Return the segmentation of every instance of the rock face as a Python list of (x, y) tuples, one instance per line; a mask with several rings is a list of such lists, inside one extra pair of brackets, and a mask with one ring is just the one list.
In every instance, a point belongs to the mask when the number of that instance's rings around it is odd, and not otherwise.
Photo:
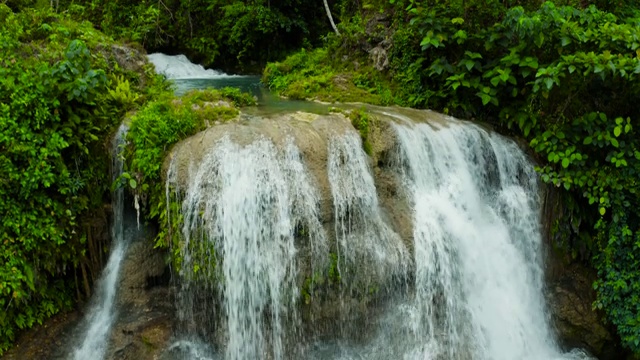
[[(616, 340), (613, 333), (603, 323), (601, 314), (593, 310), (591, 305), (595, 299), (595, 294), (592, 288), (592, 284), (595, 279), (592, 271), (579, 264), (569, 264), (565, 265), (555, 264), (557, 268), (550, 275), (547, 298), (556, 329), (561, 340), (566, 347), (584, 347), (589, 349), (601, 359), (620, 359), (620, 350), (615, 347)], [(559, 258), (553, 261), (561, 261)]]
[(166, 348), (172, 335), (173, 321), (175, 314), (173, 289), (170, 285), (171, 274), (169, 268), (166, 264), (166, 251), (153, 249), (153, 231), (138, 231), (137, 241), (130, 244), (122, 269), (119, 286), (118, 301), (119, 317), (112, 331), (111, 342), (111, 349), (107, 354), (107, 359), (157, 359)]
[(546, 296), (551, 317), (561, 343), (568, 348), (578, 347), (587, 349), (601, 360), (624, 359), (627, 355), (625, 351), (618, 346), (619, 342), (613, 329), (604, 323), (604, 314), (592, 309), (592, 305), (596, 298), (592, 285), (596, 278), (596, 272), (580, 261), (572, 259), (559, 251), (553, 248), (550, 222), (562, 213), (562, 207), (555, 189), (549, 188), (545, 197), (543, 224), (546, 234), (546, 250), (547, 289)]

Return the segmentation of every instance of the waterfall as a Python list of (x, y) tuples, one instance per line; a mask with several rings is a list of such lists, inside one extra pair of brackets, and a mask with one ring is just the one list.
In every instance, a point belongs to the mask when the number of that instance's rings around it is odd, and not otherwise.
[(437, 124), (394, 125), (399, 145), (397, 170), (404, 182), (413, 208), (414, 232), (415, 293), (412, 305), (416, 312), (414, 334), (419, 343), (421, 339), (430, 347), (420, 350), (416, 358), (502, 360), (524, 359), (535, 360), (582, 358), (580, 352), (562, 354), (550, 329), (543, 294), (543, 274), (540, 203), (536, 174), (529, 160), (516, 144), (469, 124), (452, 121), (444, 125)]
[(206, 69), (201, 65), (192, 63), (185, 55), (177, 55), (173, 56), (159, 53), (148, 54), (149, 61), (155, 66), (157, 73), (164, 75), (169, 79), (214, 79), (234, 76), (232, 75), (228, 75), (222, 72), (210, 69)]
[[(359, 134), (352, 132), (331, 139), (329, 144), (328, 173), (334, 205), (335, 234), (338, 245), (338, 266), (343, 278), (347, 277), (346, 282), (356, 285), (366, 290), (371, 285), (379, 286), (386, 283), (394, 277), (406, 277), (409, 256), (400, 238), (381, 217), (375, 185), (366, 154), (363, 149)], [(342, 258), (346, 264), (341, 264)]]
[[(108, 344), (108, 338), (110, 330), (116, 316), (115, 305), (116, 287), (122, 262), (125, 256), (127, 245), (125, 240), (123, 219), (124, 215), (124, 188), (118, 188), (114, 191), (112, 200), (113, 222), (111, 230), (112, 240), (112, 249), (106, 266), (100, 278), (95, 287), (95, 291), (90, 308), (84, 321), (86, 328), (83, 343), (73, 351), (73, 360), (103, 360)], [(120, 153), (121, 148), (124, 144), (128, 127), (124, 124), (119, 127), (112, 143), (112, 172), (114, 182), (123, 174), (123, 160)]]
[(165, 181), (169, 220), (178, 233), (171, 233), (172, 253), (180, 255), (177, 264), (180, 278), (177, 302), (179, 325), (176, 341), (168, 350), (177, 359), (304, 359), (439, 360), (586, 360), (591, 358), (580, 350), (565, 352), (556, 341), (544, 299), (544, 274), (540, 187), (532, 162), (516, 143), (475, 125), (445, 117), (423, 124), (430, 113), (410, 110), (373, 110), (373, 115), (381, 115), (380, 140), (372, 137), (373, 157), (366, 155), (360, 136), (342, 116), (246, 118), (235, 123), (216, 126), (175, 146)]
[[(264, 138), (242, 147), (226, 137), (216, 143), (197, 168), (181, 175), (172, 163), (167, 188), (173, 188), (184, 195), (181, 208), (183, 219), (181, 249), (184, 259), (181, 265), (182, 288), (179, 297), (179, 315), (193, 336), (207, 336), (196, 329), (208, 326), (223, 333), (226, 340), (225, 360), (266, 358), (285, 359), (285, 338), (293, 343), (297, 321), (296, 304), (300, 292), (297, 286), (299, 248), (307, 247), (314, 258), (322, 258), (326, 252), (326, 238), (318, 216), (319, 196), (301, 161), (301, 155), (290, 140), (281, 150)], [(216, 305), (209, 303), (199, 308), (200, 299), (220, 299), (222, 304), (218, 314), (211, 309)], [(183, 186), (177, 182), (185, 178)]]

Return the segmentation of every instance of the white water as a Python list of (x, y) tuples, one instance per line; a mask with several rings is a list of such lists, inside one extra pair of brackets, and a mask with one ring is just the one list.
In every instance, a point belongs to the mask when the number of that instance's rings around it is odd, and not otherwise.
[[(124, 210), (124, 191), (121, 187), (114, 191), (112, 203), (113, 215), (113, 222), (111, 231), (113, 248), (106, 266), (95, 288), (95, 293), (88, 313), (84, 321), (86, 330), (82, 344), (73, 351), (73, 360), (103, 360), (108, 344), (108, 338), (110, 330), (116, 316), (115, 305), (116, 287), (118, 280), (121, 264), (126, 252), (127, 245), (124, 238), (123, 214)], [(118, 130), (112, 144), (113, 164), (113, 179), (114, 181), (123, 173), (123, 161), (120, 155), (120, 147), (124, 144), (128, 127), (123, 124)]]
[[(371, 319), (361, 325), (364, 341), (343, 338), (339, 329), (347, 317), (335, 318), (335, 339), (303, 339), (298, 312), (302, 258), (311, 258), (315, 265), (327, 264), (328, 242), (318, 215), (319, 196), (297, 148), (289, 141), (281, 150), (265, 138), (243, 147), (226, 138), (218, 142), (200, 164), (179, 175), (173, 162), (168, 173), (167, 198), (176, 190), (182, 196), (180, 213), (184, 218), (179, 247), (183, 256), (178, 306), (179, 318), (187, 324), (169, 350), (181, 354), (183, 359), (285, 359), (526, 360), (590, 359), (578, 349), (566, 354), (560, 350), (551, 329), (543, 297), (543, 267), (537, 175), (525, 154), (512, 142), (467, 123), (452, 120), (445, 125), (416, 124), (399, 114), (388, 114), (406, 125), (392, 125), (398, 139), (397, 162), (393, 167), (403, 184), (411, 204), (414, 230), (409, 251), (381, 211), (368, 158), (356, 132), (329, 139), (327, 175), (330, 182), (338, 267), (343, 284), (357, 297), (360, 290), (387, 286), (388, 301), (371, 311)], [(153, 53), (149, 59), (169, 78), (178, 79), (223, 77), (227, 75), (192, 64), (183, 56), (173, 57)], [(302, 341), (304, 356), (291, 351), (291, 344)], [(408, 291), (405, 282), (412, 281)]]
[(229, 77), (235, 75), (228, 75), (220, 71), (210, 69), (206, 69), (201, 65), (192, 63), (185, 55), (177, 55), (173, 56), (159, 53), (148, 54), (148, 59), (155, 67), (157, 73), (164, 75), (169, 79), (213, 79)]
[[(318, 195), (303, 165), (297, 148), (290, 142), (279, 152), (271, 141), (263, 139), (243, 147), (224, 137), (205, 157), (199, 167), (187, 174), (187, 185), (181, 211), (184, 217), (182, 251), (184, 258), (181, 271), (183, 282), (180, 298), (180, 317), (195, 328), (208, 321), (217, 323), (226, 335), (225, 360), (267, 358), (284, 359), (285, 323), (294, 329), (298, 320), (295, 306), (299, 293), (296, 283), (298, 272), (296, 237), (296, 228), (305, 228), (307, 246), (320, 257), (326, 252), (326, 238), (318, 217)], [(206, 291), (205, 297), (215, 297), (216, 290), (222, 303), (222, 317), (204, 319), (193, 311), (198, 298), (198, 289)], [(172, 165), (168, 182), (181, 177)], [(219, 289), (211, 288), (212, 284), (219, 284)]]
[[(349, 283), (357, 282), (358, 286), (377, 285), (383, 284), (395, 276), (405, 277), (409, 260), (409, 255), (404, 246), (400, 237), (382, 220), (375, 185), (368, 163), (368, 158), (363, 149), (359, 134), (353, 132), (331, 139), (329, 147), (328, 172), (334, 207), (335, 232), (338, 245), (338, 266), (343, 278), (349, 277), (349, 273), (357, 272), (345, 280)], [(345, 264), (340, 263), (344, 258)]]
[(413, 315), (405, 318), (413, 324), (413, 335), (420, 346), (405, 352), (404, 357), (418, 359), (537, 360), (587, 358), (578, 351), (565, 355), (559, 350), (549, 326), (543, 296), (543, 264), (541, 255), (540, 202), (534, 169), (522, 151), (512, 142), (486, 132), (472, 125), (452, 122), (446, 126), (421, 124), (410, 126), (394, 125), (400, 145), (400, 171), (413, 203), (415, 263), (415, 299), (410, 307)]

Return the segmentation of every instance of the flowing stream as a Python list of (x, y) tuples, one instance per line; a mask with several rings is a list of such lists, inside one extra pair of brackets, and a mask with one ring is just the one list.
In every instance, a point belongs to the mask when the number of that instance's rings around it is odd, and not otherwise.
[[(116, 317), (115, 304), (120, 267), (126, 254), (127, 246), (124, 233), (124, 188), (119, 188), (114, 191), (112, 200), (113, 222), (111, 230), (112, 240), (112, 249), (106, 266), (94, 289), (95, 293), (92, 298), (90, 307), (84, 321), (85, 328), (83, 341), (79, 347), (74, 349), (72, 357), (75, 360), (100, 360), (104, 358), (108, 343), (111, 327)], [(123, 161), (120, 155), (121, 148), (125, 142), (128, 127), (123, 124), (118, 130), (112, 143), (113, 164), (112, 168), (114, 182), (123, 173)]]
[[(541, 202), (536, 174), (530, 160), (514, 142), (469, 123), (451, 119), (436, 123), (389, 108), (382, 113), (389, 121), (395, 143), (386, 166), (400, 185), (396, 197), (406, 199), (412, 224), (412, 238), (404, 239), (395, 231), (382, 207), (372, 166), (356, 130), (328, 136), (324, 168), (331, 199), (332, 220), (322, 219), (319, 178), (312, 176), (303, 153), (291, 139), (281, 142), (262, 135), (238, 142), (228, 135), (216, 141), (199, 162), (179, 167), (174, 157), (169, 168), (166, 187), (168, 200), (175, 199), (181, 207), (170, 217), (183, 220), (179, 243), (184, 259), (180, 268), (180, 288), (177, 308), (181, 326), (179, 339), (170, 349), (182, 349), (182, 359), (342, 359), (523, 360), (590, 359), (582, 350), (562, 351), (555, 338), (544, 299), (544, 262), (542, 257)], [(333, 257), (339, 278), (338, 316), (321, 327), (332, 329), (321, 336), (307, 337), (300, 312), (302, 273), (309, 259), (314, 263), (313, 279)], [(363, 319), (344, 315), (358, 307), (357, 301), (376, 296), (380, 299), (369, 303), (375, 310)], [(179, 79), (195, 75), (179, 60), (160, 71)], [(348, 326), (361, 331), (358, 337), (339, 330)], [(215, 75), (200, 68), (204, 78)]]

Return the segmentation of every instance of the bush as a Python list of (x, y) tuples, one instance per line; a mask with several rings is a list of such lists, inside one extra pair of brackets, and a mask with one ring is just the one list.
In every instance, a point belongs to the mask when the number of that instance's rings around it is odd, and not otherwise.
[(102, 213), (103, 204), (108, 201), (110, 184), (108, 140), (128, 107), (134, 106), (146, 96), (138, 85), (145, 80), (120, 69), (107, 52), (114, 41), (92, 29), (89, 24), (79, 24), (46, 11), (26, 10), (14, 14), (6, 5), (0, 5), (0, 89), (0, 245), (0, 354), (10, 346), (18, 331), (26, 329), (73, 305), (80, 290), (76, 288), (77, 272), (81, 268), (98, 271), (89, 267), (100, 254), (89, 251), (92, 239), (88, 232), (92, 218)]

